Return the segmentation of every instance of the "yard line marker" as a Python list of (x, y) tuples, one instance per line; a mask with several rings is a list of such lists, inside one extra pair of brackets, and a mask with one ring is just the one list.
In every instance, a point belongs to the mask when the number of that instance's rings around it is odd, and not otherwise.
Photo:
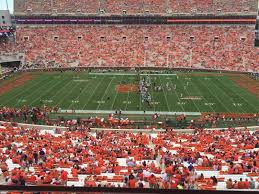
[[(53, 106), (57, 106), (60, 102), (60, 100), (56, 102)], [(65, 94), (61, 96), (63, 96), (62, 101), (64, 98), (64, 96), (67, 96), (67, 93), (64, 89), (65, 93)], [(68, 85), (66, 85), (66, 88), (69, 84), (73, 84), (73, 82), (68, 81)], [(63, 93), (63, 91), (64, 87), (62, 87), (61, 93)], [(57, 95), (56, 93), (55, 96)], [(73, 89), (73, 88), (72, 87), (72, 89)], [(57, 91), (57, 93), (58, 93), (58, 92)], [(59, 92), (59, 94), (60, 94), (60, 93)]]
[(74, 82), (89, 82), (89, 80), (71, 80)]
[[(139, 107), (138, 105), (140, 111), (141, 109), (142, 101), (141, 97), (141, 93), (139, 91), (138, 95), (139, 93)], [(138, 81), (138, 86), (140, 90), (140, 83)], [(139, 79), (141, 80), (141, 75), (139, 75)]]
[[(128, 97), (127, 97), (128, 99), (127, 100), (128, 100), (127, 106), (126, 109), (128, 109), (128, 105), (131, 104), (134, 98), (133, 99), (131, 99), (131, 96), (132, 96), (132, 92), (129, 93), (128, 95)], [(129, 76), (128, 79), (136, 81), (136, 76)], [(131, 83), (134, 84), (135, 82)], [(130, 99), (131, 99), (131, 100)], [(130, 100), (130, 101), (129, 101)], [(130, 103), (129, 103), (130, 102)]]
[[(202, 95), (201, 90), (195, 85), (197, 84), (194, 84), (197, 89), (199, 92), (202, 97)], [(210, 104), (209, 106), (213, 112), (216, 112), (212, 106)], [(199, 78), (196, 79), (204, 86), (203, 82), (199, 80)], [(204, 100), (208, 103), (209, 103), (205, 97), (203, 97)], [(206, 84), (205, 87), (207, 88)]]
[[(162, 89), (166, 102), (168, 111), (170, 111), (169, 105), (168, 102), (167, 97), (164, 90), (164, 86), (162, 85)], [(162, 82), (160, 76), (158, 76), (161, 84), (163, 83)]]
[[(58, 85), (58, 83), (60, 83), (64, 81), (65, 80), (67, 79), (65, 78), (62, 79), (58, 81), (57, 82), (57, 83), (52, 86)], [(52, 88), (50, 88), (47, 90), (46, 89), (47, 92), (43, 91), (45, 92), (43, 94), (42, 91), (39, 97), (45, 96), (44, 95), (49, 91), (51, 90), (48, 90)], [(60, 91), (59, 89), (56, 93), (55, 96), (58, 92), (59, 91)], [(39, 99), (38, 97), (36, 100)], [(51, 83), (53, 82), (52, 80)], [(56, 81), (55, 79), (54, 81)], [(41, 98), (40, 100), (42, 100)], [(37, 95), (37, 92), (36, 93)], [(51, 96), (51, 98), (52, 98), (52, 97)], [(34, 99), (34, 101), (35, 101), (35, 100)]]
[[(215, 86), (216, 87), (223, 92), (223, 94), (228, 98), (226, 99), (230, 99), (234, 104), (235, 102), (232, 97), (227, 94), (224, 90), (218, 87), (218, 85), (213, 82), (212, 82)], [(245, 113), (242, 107), (240, 108), (242, 108), (242, 112)], [(222, 84), (224, 88), (225, 88), (223, 84)], [(229, 88), (228, 88), (226, 89), (231, 89)], [(221, 84), (220, 80), (219, 81)], [(226, 107), (225, 105), (224, 107)], [(227, 109), (228, 109), (228, 108), (227, 107)]]
[[(106, 95), (107, 91), (110, 86), (110, 85), (114, 79), (116, 77), (113, 77), (110, 81), (104, 93), (103, 94), (102, 99), (101, 97), (101, 101), (103, 101), (103, 97)], [(98, 111), (101, 104), (100, 102), (97, 108)]]
[[(192, 102), (198, 111), (201, 112), (199, 108), (196, 104), (195, 101), (192, 101)], [(189, 94), (187, 87), (186, 90), (183, 91), (186, 91), (189, 96), (190, 96), (190, 92)], [(180, 82), (182, 86), (184, 86), (181, 81)], [(182, 75), (185, 77), (188, 77), (184, 75)]]
[(104, 80), (105, 76), (104, 76), (101, 81), (97, 84), (91, 95), (88, 99), (86, 103), (84, 104), (83, 109), (87, 106), (92, 97), (94, 96), (95, 92), (102, 82)]
[[(63, 82), (63, 78), (62, 80), (60, 80), (47, 89), (44, 93), (43, 91), (41, 95), (38, 95), (40, 96), (35, 99), (36, 100), (31, 101), (29, 105), (31, 105), (36, 101), (39, 99), (41, 99), (41, 97), (45, 95), (50, 91), (56, 86)], [(54, 78), (52, 81), (56, 81)]]
[[(20, 95), (21, 95), (19, 99), (24, 98), (22, 99), (26, 99), (20, 94), (22, 94), (28, 91), (37, 85), (38, 85), (42, 82), (48, 79), (44, 79), (39, 83), (40, 82), (36, 82), (30, 86), (30, 87), (25, 90), (24, 90), (20, 93), (21, 92), (16, 92), (18, 93), (11, 98), (9, 98), (1, 102), (1, 105), (6, 105), (11, 101), (12, 101)], [(18, 87), (18, 91), (22, 90), (20, 89), (25, 85)], [(17, 80), (19, 77), (17, 78), (16, 79), (15, 76), (13, 81)], [(12, 90), (8, 92), (13, 92), (13, 90)], [(17, 104), (16, 102), (15, 106)]]
[[(174, 91), (177, 97), (179, 102), (180, 102), (180, 101), (177, 90), (176, 91), (176, 87)], [(180, 105), (182, 109), (183, 112), (184, 110), (183, 105), (181, 103)], [(173, 84), (174, 84), (172, 81), (172, 80), (169, 81)], [(176, 83), (175, 84), (176, 86)]]
[[(118, 93), (117, 89), (116, 92), (116, 94), (114, 98), (113, 103), (111, 107), (112, 110), (115, 103)], [(119, 81), (121, 82), (123, 80), (124, 76), (121, 77), (123, 78)]]
[(62, 91), (65, 87), (66, 89), (67, 85), (71, 83), (71, 82), (68, 81), (65, 85), (65, 86), (61, 87), (56, 93), (53, 97), (52, 95), (52, 99), (53, 99), (58, 95), (56, 94), (60, 94), (59, 91)]
[[(254, 107), (250, 105), (250, 104), (246, 99), (239, 95), (239, 93), (234, 91), (234, 93), (240, 97), (248, 104), (252, 107), (254, 108)], [(225, 86), (221, 81), (219, 82), (222, 83), (223, 86)], [(230, 89), (232, 91), (233, 91), (231, 87)], [(242, 108), (241, 106), (242, 110), (244, 109)], [(245, 110), (244, 113), (246, 112)]]
[[(79, 93), (75, 100), (79, 100), (79, 98), (81, 95), (82, 94), (83, 94), (86, 89), (87, 87), (88, 89), (89, 84), (90, 86), (89, 81), (86, 86), (84, 88), (81, 93), (79, 91)], [(69, 109), (73, 103), (71, 103), (68, 108)]]
[(124, 110), (127, 110), (128, 103), (129, 97), (129, 91), (128, 90), (127, 94), (128, 92), (127, 99), (126, 103), (127, 101), (126, 106)]
[[(152, 80), (154, 79), (151, 79), (151, 90), (152, 96), (151, 94), (152, 102), (154, 102), (155, 99), (154, 98), (155, 94), (154, 96), (153, 84)], [(152, 104), (154, 107), (154, 112), (156, 109), (155, 108), (156, 106), (155, 105), (157, 104), (154, 103)]]
[(60, 105), (61, 104), (62, 106), (62, 103), (66, 98), (68, 96), (71, 94), (78, 84), (79, 83), (75, 84), (72, 88), (70, 92), (69, 92), (65, 95), (64, 96), (61, 100), (62, 101), (60, 101), (54, 106)]
[[(24, 89), (21, 93), (19, 92), (11, 98), (10, 98), (6, 101), (3, 102), (5, 103), (0, 103), (4, 105), (5, 105), (10, 102), (14, 100), (16, 98), (21, 95), (21, 98), (23, 95), (22, 94), (26, 93), (36, 86), (43, 82), (45, 82), (47, 79), (48, 78), (41, 80), (43, 81), (37, 82), (36, 82), (30, 87), (25, 90)], [(26, 97), (31, 95), (31, 93), (28, 93), (30, 94), (22, 98), (27, 99), (26, 98)], [(15, 107), (17, 104), (17, 103), (13, 106)]]
[[(217, 96), (218, 95), (214, 95), (213, 92), (212, 93), (209, 87), (207, 87), (206, 83), (204, 86), (206, 87), (210, 94), (216, 98), (220, 105), (221, 104), (228, 112), (232, 112), (228, 109), (229, 108), (225, 106)], [(214, 83), (213, 80), (212, 83)], [(202, 81), (201, 83), (203, 84)]]

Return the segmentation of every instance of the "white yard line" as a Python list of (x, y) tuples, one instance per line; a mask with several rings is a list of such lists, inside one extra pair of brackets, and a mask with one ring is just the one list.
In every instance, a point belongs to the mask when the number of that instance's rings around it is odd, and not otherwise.
[[(229, 108), (225, 106), (217, 96), (218, 95), (214, 95), (212, 91), (211, 93), (211, 90), (209, 89), (210, 88), (205, 85), (207, 88), (210, 94), (215, 97), (220, 104), (229, 112), (232, 112), (228, 109)], [(212, 83), (214, 83), (213, 81)]]
[[(84, 92), (88, 87), (90, 85), (88, 81), (87, 86), (85, 86), (81, 93), (79, 91), (78, 97), (77, 95), (76, 100), (78, 100), (82, 93), (83, 95)], [(73, 104), (72, 101), (68, 108), (69, 109), (72, 105)]]
[[(154, 96), (155, 96), (153, 86), (153, 82), (151, 82), (151, 88), (152, 96), (151, 97), (153, 102), (156, 102)], [(157, 104), (153, 103), (154, 109), (154, 113), (156, 110), (156, 105)], [(152, 78), (151, 81), (153, 80)]]
[[(178, 95), (177, 88), (174, 90), (178, 100), (180, 102), (180, 99)], [(180, 103), (181, 109), (182, 107), (182, 111), (184, 111), (183, 105)], [(170, 78), (170, 82), (173, 84), (172, 80)], [(175, 82), (176, 88), (177, 86)], [(173, 92), (172, 91), (172, 93), (173, 93)]]
[[(221, 91), (222, 91), (222, 93), (228, 98), (226, 99), (230, 99), (233, 103), (238, 103), (234, 101), (232, 97), (228, 95), (225, 91), (218, 87), (216, 83), (215, 85), (214, 82), (213, 83), (215, 86), (216, 87)], [(245, 113), (245, 112), (242, 107), (241, 105), (242, 112)], [(220, 80), (219, 82), (221, 83)], [(224, 86), (223, 83), (222, 85)], [(233, 104), (232, 103), (232, 105), (233, 105)], [(225, 107), (226, 107), (226, 106), (225, 105)], [(239, 107), (238, 106), (238, 108), (239, 108)]]
[(95, 92), (104, 79), (105, 77), (104, 75), (102, 79), (98, 84), (97, 84), (91, 95), (88, 99), (86, 103), (84, 104), (83, 109), (85, 109), (85, 108), (88, 104), (91, 99), (95, 93)]
[[(103, 98), (106, 94), (108, 89), (109, 89), (110, 85), (114, 79), (116, 77), (113, 77), (110, 81), (101, 99), (102, 102)], [(98, 111), (101, 104), (100, 102), (97, 108)]]
[[(136, 93), (132, 92), (129, 92), (128, 94), (127, 101), (131, 103), (129, 104), (135, 104), (137, 107), (137, 101), (136, 104), (131, 102), (135, 101), (134, 95), (131, 95)], [(128, 79), (133, 80), (135, 81), (130, 84), (136, 84), (136, 76), (131, 76), (133, 77), (129, 76)], [(126, 110), (128, 109), (129, 103), (127, 103)], [(138, 91), (139, 90), (135, 91), (138, 92)], [(138, 82), (137, 85), (138, 87)]]
[(69, 91), (71, 92), (69, 92), (65, 95), (64, 96), (57, 104), (54, 105), (57, 106), (61, 104), (62, 104), (62, 103), (65, 99), (66, 97), (70, 95), (73, 91), (74, 89), (79, 83), (78, 83), (76, 84), (75, 84), (71, 90)]
[[(200, 96), (202, 96), (202, 94), (200, 90), (196, 85), (197, 84), (194, 84), (197, 89), (199, 92)], [(198, 79), (200, 78), (197, 78), (200, 83), (207, 88), (206, 84), (202, 84), (204, 83)], [(208, 102), (206, 98), (204, 96), (203, 98), (207, 103), (211, 103), (212, 102)], [(216, 112), (210, 104), (209, 107), (213, 110), (211, 111)]]
[[(28, 90), (29, 91), (36, 86), (41, 84), (41, 83), (46, 81), (47, 79), (47, 78), (39, 82), (35, 82), (35, 84), (34, 84), (30, 87), (20, 93), (19, 92), (13, 97), (1, 104), (6, 104), (10, 102), (16, 98), (18, 98), (16, 97), (22, 94), (23, 96), (24, 93), (28, 93)], [(29, 95), (25, 96), (27, 99), (27, 97), (32, 95), (34, 93), (29, 93)], [(16, 106), (18, 102), (15, 102), (17, 103), (13, 106), (15, 107)], [(44, 85), (48, 83), (48, 82), (44, 84), (42, 85)], [(52, 82), (51, 80), (50, 82)]]
[[(112, 110), (115, 103), (118, 93), (117, 89), (116, 92), (116, 94), (114, 98), (113, 103), (111, 107)], [(121, 82), (123, 80), (124, 76), (121, 77), (123, 78), (119, 81)]]
[[(192, 101), (194, 105), (199, 112), (201, 112), (199, 108), (196, 104), (195, 101)], [(189, 87), (187, 85), (186, 87), (186, 91), (189, 96), (190, 96), (190, 93), (189, 93), (187, 88)], [(181, 85), (183, 86), (183, 90), (184, 90), (184, 86), (180, 80)], [(183, 76), (187, 78), (187, 76), (183, 75)]]
[[(141, 110), (142, 101), (141, 97), (141, 93), (139, 92), (138, 91), (139, 95), (139, 110)], [(140, 82), (138, 82), (138, 88), (140, 91)], [(141, 76), (139, 76), (139, 77), (141, 81)]]
[(70, 82), (68, 80), (68, 82), (57, 91), (56, 91), (55, 95), (51, 97), (51, 101), (52, 100), (60, 93), (58, 92), (63, 90), (63, 88), (64, 88), (72, 82)]
[[(62, 95), (63, 96), (62, 101), (64, 98), (64, 96), (67, 96), (67, 93), (67, 92), (63, 90), (61, 93), (66, 92), (65, 94), (66, 94), (66, 95)], [(58, 102), (53, 105), (56, 106), (60, 103), (60, 99), (59, 101), (56, 101)], [(69, 81), (68, 80), (68, 85), (73, 83)], [(60, 93), (59, 92), (59, 94), (60, 94)]]
[[(36, 101), (39, 99), (41, 99), (41, 97), (45, 95), (50, 91), (56, 86), (59, 84), (61, 83), (59, 82), (63, 82), (63, 78), (61, 81), (60, 79), (57, 83), (56, 81), (56, 84), (54, 84), (45, 91), (43, 92), (42, 93), (39, 97), (35, 98), (35, 100), (31, 101), (29, 105), (31, 105)], [(52, 80), (55, 81), (55, 79)]]
[[(245, 102), (251, 106), (250, 104), (246, 99), (239, 95), (239, 93), (234, 91), (235, 94), (242, 98)], [(221, 82), (224, 87), (225, 87), (225, 86), (220, 80), (220, 84)], [(232, 88), (231, 91), (233, 91)], [(242, 110), (244, 109), (242, 108), (241, 106)], [(245, 110), (244, 113), (246, 112)], [(235, 101), (234, 103), (236, 103)]]
[(124, 110), (125, 112), (127, 109), (127, 108), (129, 100), (129, 91), (126, 93), (128, 93), (127, 96), (126, 106)]
[[(164, 97), (166, 101), (168, 111), (170, 111), (169, 105), (168, 102), (167, 97), (164, 90), (164, 86), (162, 85), (162, 89), (163, 91)], [(163, 85), (163, 83), (160, 77), (158, 75), (161, 85), (162, 83)]]

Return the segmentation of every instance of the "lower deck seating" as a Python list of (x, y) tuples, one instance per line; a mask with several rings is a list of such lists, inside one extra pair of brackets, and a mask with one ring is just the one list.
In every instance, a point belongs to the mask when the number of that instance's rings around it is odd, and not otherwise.
[[(238, 131), (232, 128), (225, 131), (204, 131), (200, 130), (195, 134), (177, 134), (176, 132), (156, 133), (107, 132), (65, 131), (56, 135), (54, 130), (45, 131), (36, 128), (30, 129), (14, 127), (4, 124), (0, 129), (0, 167), (6, 180), (5, 184), (12, 185), (20, 185), (24, 182), (28, 185), (50, 185), (87, 186), (126, 187), (135, 188), (139, 187), (150, 188), (173, 188), (217, 190), (226, 189), (226, 181), (234, 189), (249, 189), (254, 182), (255, 188), (259, 187), (259, 152), (257, 136), (258, 131), (254, 132), (246, 130)], [(236, 174), (229, 174), (231, 169)], [(248, 150), (246, 144), (252, 145)]]

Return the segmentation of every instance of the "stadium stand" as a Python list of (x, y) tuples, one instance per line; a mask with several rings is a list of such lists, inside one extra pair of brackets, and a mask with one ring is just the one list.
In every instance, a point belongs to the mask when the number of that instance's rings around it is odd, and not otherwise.
[(0, 127), (1, 149), (1, 180), (9, 185), (52, 185), (83, 186), (92, 187), (97, 186), (108, 187), (150, 188), (207, 189), (211, 190), (222, 189), (254, 189), (258, 187), (258, 150), (259, 146), (256, 137), (257, 131), (249, 131), (245, 128), (241, 131), (230, 128), (225, 131), (209, 131), (198, 130), (193, 134), (183, 134), (174, 132), (143, 134), (128, 132), (123, 133), (104, 131), (99, 132), (89, 131), (45, 130), (21, 128), (3, 123)]
[[(252, 190), (259, 189), (259, 157), (258, 126), (252, 132), (245, 127), (240, 130), (230, 127), (226, 130), (206, 130), (190, 126), (192, 133), (180, 133), (170, 129), (165, 132), (160, 132), (156, 129), (152, 129), (139, 133), (125, 127), (132, 122), (127, 119), (125, 126), (109, 124), (118, 127), (125, 132), (109, 131), (107, 126), (103, 125), (99, 117), (89, 119), (91, 124), (79, 123), (75, 119), (64, 121), (52, 122), (46, 118), (50, 111), (46, 106), (44, 110), (36, 108), (23, 110), (14, 108), (2, 107), (0, 111), (0, 120), (10, 121), (12, 123), (0, 122), (0, 183), (8, 185), (54, 185), (96, 187), (157, 188), (166, 189), (237, 190)], [(126, 67), (179, 68), (219, 70), (247, 72), (259, 72), (259, 49), (253, 47), (255, 35), (253, 25), (157, 25), (34, 25), (16, 26), (16, 41), (12, 42), (7, 38), (0, 38), (0, 56), (9, 56), (17, 54), (23, 57), (22, 69), (37, 69), (83, 67)], [(100, 14), (113, 15), (136, 15), (153, 14), (157, 15), (176, 14), (194, 15), (199, 14), (256, 14), (257, 0), (192, 0), (188, 1), (178, 0), (80, 0), (76, 1), (66, 0), (15, 0), (15, 15), (44, 14), (49, 16), (53, 14), (68, 15), (96, 15)], [(249, 114), (237, 115), (235, 113), (215, 115), (202, 113), (201, 122), (206, 121), (213, 123), (218, 119), (238, 118), (258, 120), (258, 114)], [(13, 117), (20, 119), (26, 123), (30, 118), (34, 124), (40, 119), (49, 125), (48, 130), (40, 129), (35, 126), (31, 128), (25, 126), (21, 127), (13, 121)], [(92, 129), (93, 123), (100, 127), (98, 132)], [(4, 72), (11, 70), (3, 67)], [(53, 111), (57, 111), (59, 107), (55, 107)]]
[(72, 13), (74, 12), (79, 13), (96, 14), (98, 13), (99, 7), (100, 2), (97, 0), (87, 0), (87, 2), (84, 0), (73, 1), (61, 0), (57, 0), (59, 1), (54, 1), (55, 5), (53, 7), (54, 11), (58, 13), (64, 13), (62, 14), (68, 13)]
[(25, 63), (24, 68), (41, 68), (74, 67), (78, 66), (89, 67), (99, 66), (100, 67), (159, 67), (227, 70), (232, 71), (259, 72), (259, 67), (258, 48), (253, 48), (254, 34), (254, 26), (247, 25), (243, 26), (233, 25), (201, 25), (197, 26), (193, 25), (169, 26), (117, 26), (63, 26), (21, 27), (17, 29), (16, 36), (16, 44), (5, 44), (2, 52), (6, 53), (15, 51), (25, 53)]
[(187, 14), (191, 15), (196, 14), (227, 14), (231, 13), (238, 14), (247, 14), (247, 13), (256, 15), (257, 5), (258, 4), (257, 0), (191, 0), (187, 1), (177, 0), (144, 0), (140, 1), (136, 0), (122, 0), (118, 1), (114, 0), (79, 0), (74, 2), (66, 0), (46, 0), (42, 1), (22, 0), (15, 0), (15, 15), (28, 14), (75, 14), (73, 15), (84, 14), (88, 15), (93, 14), (103, 14), (112, 15), (116, 14), (120, 15), (124, 13), (125, 14), (133, 15), (154, 14), (164, 15), (169, 14)]

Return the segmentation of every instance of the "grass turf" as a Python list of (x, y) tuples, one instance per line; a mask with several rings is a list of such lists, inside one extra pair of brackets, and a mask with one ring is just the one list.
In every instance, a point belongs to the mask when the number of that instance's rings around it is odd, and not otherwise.
[[(32, 73), (34, 78), (23, 85), (14, 88), (10, 91), (0, 96), (0, 106), (17, 107), (22, 107), (23, 105), (34, 106), (40, 106), (44, 104), (51, 106), (57, 106), (63, 109), (88, 110), (116, 110), (145, 111), (185, 112), (221, 112), (244, 113), (259, 113), (259, 98), (245, 89), (240, 87), (226, 75), (222, 74), (217, 76), (215, 73), (197, 73), (197, 77), (194, 73), (190, 74), (176, 73), (176, 75), (151, 75), (152, 86), (154, 82), (158, 85), (162, 85), (162, 91), (156, 93), (153, 86), (149, 90), (152, 97), (153, 106), (149, 107), (146, 103), (142, 103), (138, 92), (130, 92), (122, 93), (117, 91), (116, 87), (121, 84), (138, 84), (137, 75), (127, 74), (116, 75), (108, 74), (90, 74), (87, 72), (61, 72), (41, 73)], [(176, 90), (168, 91), (166, 88), (166, 83), (177, 86)], [(5, 85), (5, 82), (9, 82), (17, 77), (15, 77), (0, 82), (0, 88)], [(145, 78), (145, 75), (140, 76)]]

